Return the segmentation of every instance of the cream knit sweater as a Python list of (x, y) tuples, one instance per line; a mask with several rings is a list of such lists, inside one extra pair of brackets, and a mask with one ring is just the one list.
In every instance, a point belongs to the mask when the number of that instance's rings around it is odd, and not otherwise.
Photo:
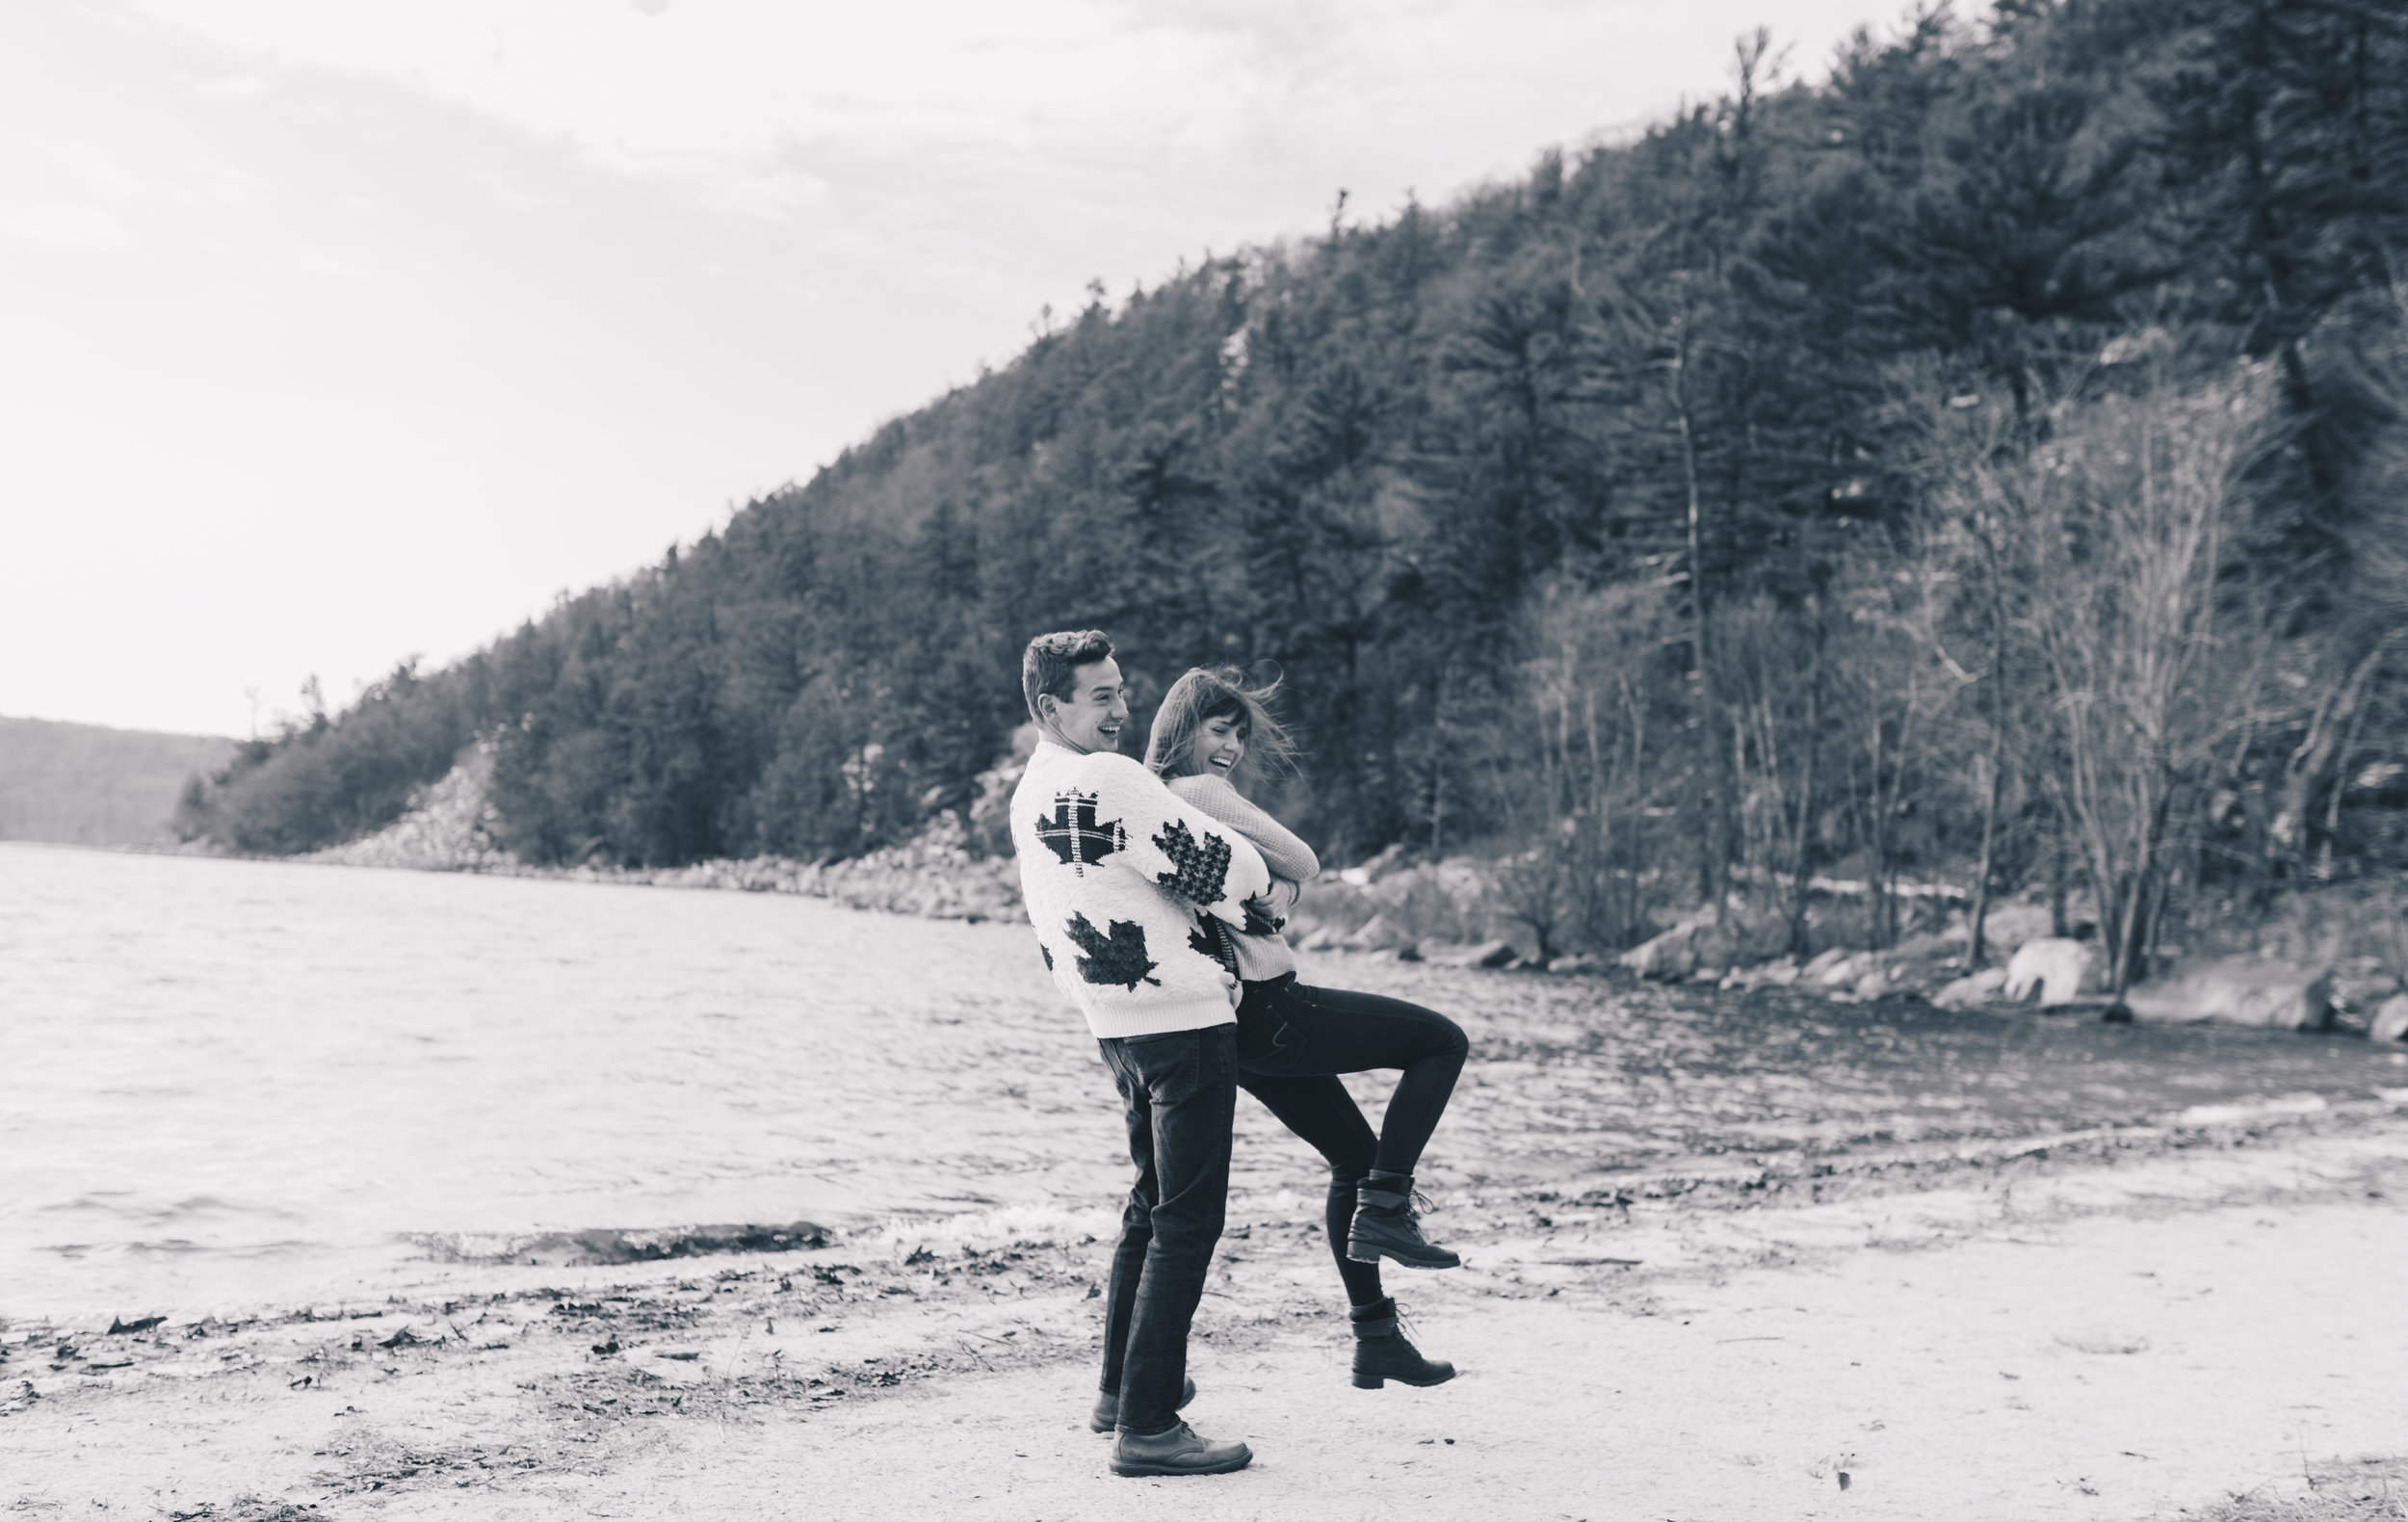
[[(1225, 778), (1213, 773), (1166, 779), (1166, 785), (1180, 800), (1224, 825), (1256, 848), (1272, 876), (1269, 897), (1275, 913), (1284, 918), (1299, 901), (1301, 885), (1319, 875), (1318, 857), (1307, 844), (1245, 798)], [(1283, 933), (1254, 934), (1239, 930), (1230, 935), (1240, 965), (1240, 977), (1248, 982), (1268, 981), (1297, 970), (1294, 953)]]
[(1141, 1036), (1233, 1023), (1236, 978), (1220, 958), (1219, 941), (1202, 916), (1216, 916), (1241, 936), (1247, 920), (1243, 901), (1264, 896), (1271, 877), (1257, 850), (1208, 814), (1185, 804), (1139, 762), (1114, 753), (1081, 753), (1043, 739), (1013, 794), (1010, 817), (1026, 908), (1059, 989), (1083, 1011), (1097, 1037)]

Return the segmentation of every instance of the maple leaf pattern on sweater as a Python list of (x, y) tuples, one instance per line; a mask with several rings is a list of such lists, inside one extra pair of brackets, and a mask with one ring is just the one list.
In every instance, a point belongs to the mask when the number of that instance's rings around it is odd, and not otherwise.
[(1191, 949), (1212, 959), (1234, 977), (1239, 975), (1237, 957), (1218, 922), (1208, 915), (1199, 914), (1195, 926), (1190, 931), (1189, 943)]
[(1152, 840), (1171, 862), (1173, 871), (1157, 874), (1156, 880), (1171, 895), (1191, 905), (1206, 905), (1220, 900), (1232, 853), (1227, 841), (1209, 831), (1203, 832), (1200, 842), (1182, 820), (1171, 820)]
[(1161, 986), (1161, 981), (1148, 976), (1159, 965), (1148, 958), (1143, 926), (1128, 921), (1109, 920), (1108, 932), (1099, 932), (1083, 912), (1074, 913), (1066, 927), (1069, 937), (1085, 955), (1075, 958), (1080, 977), (1090, 984), (1122, 985), (1134, 992), (1140, 983)]
[(1051, 980), (1100, 1038), (1211, 1027), (1230, 1019), (1231, 974), (1224, 964), (1192, 943), (1199, 911), (1227, 927), (1231, 944), (1248, 920), (1241, 901), (1269, 892), (1272, 875), (1243, 830), (1188, 803), (1133, 757), (1076, 751), (1040, 738), (1013, 793), (1008, 814), (1026, 912), (1056, 965)]
[(1084, 876), (1084, 866), (1101, 863), (1106, 856), (1126, 848), (1126, 834), (1120, 821), (1097, 822), (1098, 796), (1072, 790), (1056, 794), (1052, 818), (1040, 818), (1034, 827), (1037, 838), (1053, 852), (1061, 862)]

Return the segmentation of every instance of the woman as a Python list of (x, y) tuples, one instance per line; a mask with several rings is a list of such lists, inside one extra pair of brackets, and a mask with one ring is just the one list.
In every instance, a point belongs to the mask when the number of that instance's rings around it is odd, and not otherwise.
[[(1353, 1384), (1377, 1389), (1389, 1378), (1425, 1386), (1453, 1378), (1453, 1365), (1423, 1358), (1399, 1329), (1394, 1302), (1381, 1290), (1379, 1260), (1384, 1256), (1415, 1268), (1453, 1268), (1461, 1260), (1422, 1237), (1413, 1206), (1413, 1169), (1446, 1105), (1469, 1048), (1460, 1027), (1434, 1011), (1379, 995), (1311, 987), (1297, 983), (1294, 954), (1275, 930), (1268, 934), (1227, 934), (1243, 988), (1238, 1011), (1239, 1084), (1326, 1159), (1331, 1170), (1326, 1220), (1330, 1246), (1349, 1299), (1356, 1345)], [(1266, 704), (1276, 684), (1255, 687), (1234, 667), (1190, 669), (1167, 693), (1152, 726), (1145, 762), (1183, 800), (1246, 837), (1271, 869), (1276, 910), (1289, 909), (1320, 867), (1311, 849), (1240, 794), (1231, 779), (1250, 749), (1278, 763), (1293, 756), (1293, 744)], [(1402, 1070), (1376, 1136), (1337, 1075), (1378, 1068)]]

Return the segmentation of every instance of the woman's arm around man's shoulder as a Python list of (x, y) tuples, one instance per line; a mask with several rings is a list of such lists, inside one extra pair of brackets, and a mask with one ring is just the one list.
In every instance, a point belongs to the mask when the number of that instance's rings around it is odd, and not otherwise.
[(1245, 798), (1224, 777), (1200, 774), (1170, 779), (1166, 785), (1180, 800), (1244, 836), (1257, 849), (1272, 875), (1297, 884), (1311, 881), (1319, 873), (1318, 856), (1305, 842)]

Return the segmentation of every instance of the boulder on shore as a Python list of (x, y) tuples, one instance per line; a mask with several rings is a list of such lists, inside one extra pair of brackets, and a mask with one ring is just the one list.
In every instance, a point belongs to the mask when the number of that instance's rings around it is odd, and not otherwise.
[(2355, 958), (2352, 962), (2336, 965), (2331, 993), (2334, 1026), (2356, 1033), (2366, 1032), (2376, 1012), (2386, 1001), (2405, 991), (2399, 980), (2370, 958)]
[(2370, 1019), (2368, 1033), (2369, 1039), (2379, 1041), (2397, 1041), (2408, 1037), (2408, 992), (2387, 999), (2376, 1010)]
[(1799, 972), (1799, 982), (1819, 983), (1825, 974), (1838, 964), (1847, 959), (1849, 955), (1845, 947), (1833, 946), (1817, 955), (1805, 963)]
[(1466, 946), (1423, 947), (1420, 958), (1436, 964), (1493, 969), (1505, 967), (1516, 959), (1517, 955), (1511, 943), (1503, 939)]
[(1735, 968), (1721, 977), (1718, 985), (1723, 990), (1750, 991), (1765, 986), (1789, 987), (1796, 984), (1799, 977), (1799, 965), (1794, 958), (1783, 958), (1778, 959), (1745, 967)]
[(1988, 1002), (2004, 988), (2007, 974), (2004, 966), (1993, 965), (1974, 974), (1956, 979), (1944, 986), (1933, 996), (1932, 1003), (1939, 1008), (1956, 1010), (1975, 1009)]
[(1621, 954), (1617, 960), (1642, 978), (1666, 982), (1676, 982), (1691, 977), (1699, 968), (1697, 938), (1701, 926), (1684, 922)]
[(1759, 915), (1751, 917), (1742, 905), (1727, 905), (1719, 917), (1712, 906), (1694, 910), (1672, 927), (1620, 956), (1619, 962), (1644, 978), (1674, 983), (1707, 974), (1718, 979), (1726, 972), (1745, 967), (1788, 945), (1789, 932), (1785, 921)]
[(2037, 993), (2039, 1003), (2045, 1007), (2076, 1002), (2089, 979), (2092, 960), (2091, 948), (2083, 943), (2064, 937), (2045, 937), (2024, 943), (2008, 961), (2002, 990), (2006, 1000), (2023, 1003)]
[(1367, 951), (1382, 951), (1402, 946), (1407, 939), (1403, 932), (1396, 928), (1384, 913), (1374, 913), (1371, 919), (1353, 932), (1339, 938), (1337, 944), (1348, 949)]
[(2292, 1030), (2322, 1028), (2330, 1014), (2331, 971), (2264, 958), (2241, 957), (2182, 964), (2167, 975), (2126, 990), (2125, 1002), (2135, 1019), (2173, 1022), (2208, 1021)]

